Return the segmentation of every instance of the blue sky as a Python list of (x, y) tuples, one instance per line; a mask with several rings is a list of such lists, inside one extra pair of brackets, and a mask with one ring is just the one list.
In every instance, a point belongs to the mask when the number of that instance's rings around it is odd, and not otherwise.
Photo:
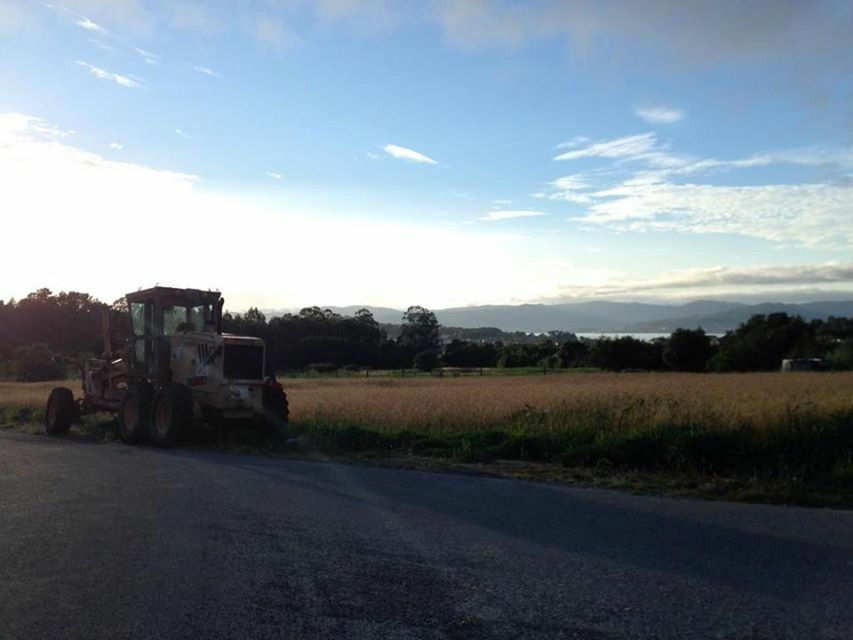
[[(75, 0), (59, 3), (0, 0), (0, 205), (13, 247), (0, 257), (0, 297), (21, 296), (39, 286), (88, 290), (105, 299), (151, 283), (221, 288), (237, 306), (290, 307), (311, 304), (454, 305), (575, 300), (592, 298), (674, 300), (714, 297), (789, 300), (853, 295), (853, 47), (853, 8), (845, 2), (578, 2), (271, 0), (220, 3)], [(108, 250), (121, 235), (142, 258), (130, 261)]]

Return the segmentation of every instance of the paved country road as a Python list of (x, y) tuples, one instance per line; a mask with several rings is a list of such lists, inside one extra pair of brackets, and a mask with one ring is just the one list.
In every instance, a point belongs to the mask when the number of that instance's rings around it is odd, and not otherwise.
[(169, 451), (0, 432), (0, 636), (1, 640), (120, 638), (578, 638), (602, 640), (621, 638), (853, 638), (853, 513), (633, 496), (614, 492), (493, 479), (179, 450)]

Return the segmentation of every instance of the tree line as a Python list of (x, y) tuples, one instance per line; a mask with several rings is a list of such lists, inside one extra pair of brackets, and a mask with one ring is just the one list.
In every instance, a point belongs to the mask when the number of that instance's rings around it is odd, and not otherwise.
[[(225, 313), (222, 326), (226, 332), (260, 337), (266, 342), (269, 364), (276, 370), (363, 368), (383, 369), (416, 368), (427, 371), (439, 367), (482, 368), (490, 367), (593, 368), (615, 371), (750, 371), (777, 370), (783, 358), (824, 358), (836, 369), (853, 369), (853, 319), (835, 318), (808, 321), (782, 313), (757, 315), (720, 338), (707, 335), (702, 329), (678, 329), (668, 337), (646, 342), (631, 337), (584, 339), (562, 330), (541, 335), (508, 333), (495, 328), (463, 329), (441, 327), (433, 311), (415, 305), (402, 314), (400, 325), (381, 325), (366, 308), (346, 317), (318, 307), (303, 308), (301, 312), (268, 318), (255, 307), (244, 313)], [(49, 289), (41, 289), (20, 300), (0, 301), (0, 377), (27, 380), (59, 378), (65, 373), (50, 359), (53, 354), (74, 356), (101, 352), (101, 313), (110, 306), (83, 292), (52, 293)]]

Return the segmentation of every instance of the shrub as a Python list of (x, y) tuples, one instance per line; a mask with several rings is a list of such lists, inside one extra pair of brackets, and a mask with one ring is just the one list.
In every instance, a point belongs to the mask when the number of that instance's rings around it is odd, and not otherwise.
[(666, 365), (675, 371), (685, 371), (700, 372), (706, 369), (708, 361), (713, 354), (713, 350), (710, 340), (702, 328), (694, 330), (679, 329), (672, 333), (664, 348), (663, 359)]
[(849, 338), (838, 345), (828, 355), (834, 370), (849, 370), (853, 369), (853, 338)]
[(419, 353), (414, 357), (413, 366), (420, 371), (428, 372), (432, 371), (440, 366), (440, 360), (438, 351), (434, 349), (428, 349)]
[(552, 354), (554, 355), (547, 356), (543, 358), (538, 361), (537, 366), (547, 369), (555, 369), (560, 367), (561, 362), (560, 357), (556, 354)]
[(52, 360), (53, 354), (47, 346), (41, 343), (17, 348), (13, 356), (14, 360), (12, 371), (15, 378), (20, 381), (27, 382), (33, 382), (53, 380), (63, 378), (65, 374), (64, 368)]

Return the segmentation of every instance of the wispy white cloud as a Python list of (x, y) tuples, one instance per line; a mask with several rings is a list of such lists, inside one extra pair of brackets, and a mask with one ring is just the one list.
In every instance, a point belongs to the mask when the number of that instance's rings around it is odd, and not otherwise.
[(106, 51), (112, 52), (115, 50), (114, 47), (99, 40), (94, 38), (89, 38), (89, 42), (101, 50)]
[(547, 215), (546, 213), (534, 210), (497, 210), (495, 211), (491, 211), (486, 215), (478, 219), (480, 220), (490, 222), (521, 218), (539, 217)]
[(79, 18), (75, 20), (75, 24), (80, 27), (86, 30), (103, 34), (107, 34), (109, 32), (107, 30), (98, 24), (92, 21), (88, 18), (84, 16), (80, 16)]
[(646, 133), (593, 143), (584, 147), (574, 149), (557, 155), (553, 160), (564, 161), (591, 157), (612, 158), (610, 159), (636, 157), (656, 150), (657, 142), (656, 136), (652, 133)]
[(576, 148), (590, 141), (590, 137), (581, 135), (580, 136), (576, 136), (567, 141), (557, 144), (554, 148), (558, 150), (561, 149), (569, 149)]
[(141, 88), (141, 84), (135, 80), (121, 74), (110, 72), (84, 61), (79, 60), (75, 63), (89, 70), (91, 74), (100, 79), (110, 81), (127, 88)]
[(686, 114), (683, 110), (670, 107), (656, 106), (635, 107), (635, 113), (638, 117), (651, 124), (672, 124), (683, 120)]
[(580, 173), (571, 175), (560, 177), (550, 183), (550, 185), (557, 189), (564, 190), (574, 190), (583, 189), (589, 187), (589, 179)]
[(44, 138), (50, 138), (59, 140), (63, 140), (69, 138), (75, 134), (75, 130), (64, 130), (54, 125), (50, 125), (42, 119), (18, 114), (2, 114), (2, 119), (0, 119), (0, 126), (7, 131), (14, 130), (21, 131), (25, 131), (36, 134)]
[(178, 136), (186, 140), (193, 141), (195, 139), (182, 129), (180, 128), (175, 128), (174, 133)]
[[(592, 143), (559, 155), (560, 159), (598, 158), (609, 162), (610, 169), (599, 168), (587, 173), (564, 176), (548, 183), (549, 189), (533, 194), (535, 198), (569, 202), (583, 206), (584, 212), (572, 220), (624, 232), (671, 231), (704, 234), (735, 234), (763, 239), (774, 243), (828, 249), (853, 248), (853, 219), (848, 215), (853, 198), (853, 181), (844, 178), (853, 168), (853, 148), (831, 148), (815, 147), (758, 153), (735, 159), (702, 158), (673, 153), (651, 133)], [(836, 177), (795, 183), (730, 185), (703, 183), (701, 176), (774, 165), (785, 164), (819, 167), (826, 172), (836, 172)], [(626, 162), (638, 168), (626, 176)]]
[(418, 163), (423, 163), (433, 165), (437, 165), (439, 162), (424, 154), (414, 150), (394, 144), (387, 144), (382, 149), (389, 155), (395, 158)]
[(554, 201), (561, 201), (574, 203), (584, 205), (588, 205), (594, 202), (592, 198), (588, 194), (576, 191), (568, 190), (563, 190), (550, 193), (544, 193), (536, 194), (536, 197), (544, 198)]
[(666, 181), (659, 182), (636, 180), (627, 180), (616, 186), (588, 194), (594, 202), (580, 221), (624, 231), (675, 231), (687, 233), (730, 233), (810, 247), (853, 248), (853, 220), (849, 217), (850, 204), (853, 200), (853, 187), (826, 183), (782, 184), (744, 186), (727, 186), (704, 184), (676, 184)]
[(282, 174), (278, 172), (274, 171), (269, 171), (264, 174), (269, 178), (278, 181), (282, 180)]
[(135, 46), (134, 50), (137, 54), (141, 56), (146, 63), (147, 64), (154, 66), (158, 64), (159, 57), (157, 55)]
[(367, 151), (366, 154), (367, 157), (372, 160), (377, 160), (381, 157), (376, 153), (371, 151)]
[(201, 74), (216, 78), (221, 77), (220, 74), (207, 67), (198, 65), (195, 65), (191, 68), (195, 71)]
[[(79, 12), (92, 12), (116, 25), (121, 25), (120, 31), (132, 31), (150, 33), (156, 22), (155, 17), (151, 10), (150, 4), (139, 0), (65, 0), (60, 4), (37, 2), (42, 6), (70, 19), (73, 24), (88, 31), (106, 34), (111, 33), (100, 24), (95, 22)], [(10, 0), (3, 0), (0, 4), (0, 8), (7, 4)], [(27, 1), (20, 4), (29, 4)]]
[(583, 174), (574, 174), (557, 178), (547, 185), (552, 189), (548, 192), (538, 192), (531, 195), (535, 198), (571, 202), (582, 204), (591, 204), (589, 196), (581, 192), (591, 187), (590, 178)]
[(120, 151), (124, 149), (123, 145), (117, 142), (111, 142), (108, 146), (108, 147), (113, 150)]

